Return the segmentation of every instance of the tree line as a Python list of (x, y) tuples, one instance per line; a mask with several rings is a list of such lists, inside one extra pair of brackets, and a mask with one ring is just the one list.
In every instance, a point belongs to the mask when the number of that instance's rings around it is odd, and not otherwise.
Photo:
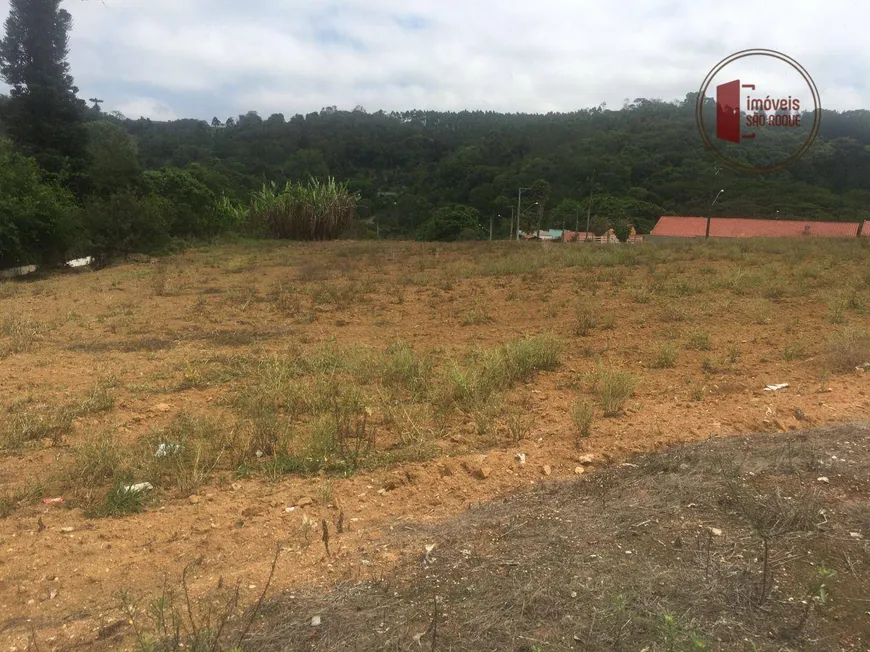
[[(12, 90), (0, 102), (0, 265), (58, 260), (72, 253), (107, 256), (130, 251), (155, 251), (245, 227), (245, 207), (265, 188), (337, 178), (354, 196), (357, 215), (348, 234), (354, 237), (412, 237), (441, 240), (488, 237), (490, 223), (495, 237), (508, 236), (522, 188), (520, 224), (522, 229), (553, 228), (608, 230), (648, 232), (660, 215), (704, 215), (853, 221), (865, 219), (870, 199), (870, 111), (823, 112), (819, 135), (810, 151), (788, 170), (764, 175), (741, 174), (722, 167), (703, 145), (695, 126), (695, 93), (675, 102), (639, 98), (613, 111), (604, 105), (568, 113), (516, 114), (476, 111), (449, 112), (340, 110), (335, 105), (309, 114), (261, 116), (255, 111), (212, 121), (189, 119), (161, 122), (103, 111), (100, 98), (80, 99), (67, 62), (70, 17), (57, 0), (13, 0), (0, 47), (0, 73)], [(786, 158), (805, 131), (764, 133), (756, 145), (773, 159)], [(721, 188), (728, 189), (713, 206), (711, 202)]]

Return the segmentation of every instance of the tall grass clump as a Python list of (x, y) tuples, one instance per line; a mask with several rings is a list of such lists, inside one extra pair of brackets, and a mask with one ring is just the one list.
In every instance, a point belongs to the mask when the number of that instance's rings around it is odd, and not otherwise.
[(632, 396), (638, 385), (639, 379), (631, 373), (618, 370), (606, 370), (602, 369), (592, 376), (594, 390), (597, 395), (605, 417), (615, 417), (622, 414), (625, 402)]
[(854, 327), (847, 327), (831, 335), (826, 342), (824, 350), (825, 361), (829, 370), (839, 372), (846, 372), (870, 362), (870, 334), (865, 330)]
[(261, 190), (253, 193), (248, 218), (250, 227), (257, 233), (270, 238), (298, 240), (325, 240), (337, 238), (346, 230), (356, 215), (356, 195), (349, 191), (346, 183), (340, 183), (331, 178), (326, 181), (310, 180), (307, 185), (289, 182), (280, 190), (276, 183), (264, 184)]

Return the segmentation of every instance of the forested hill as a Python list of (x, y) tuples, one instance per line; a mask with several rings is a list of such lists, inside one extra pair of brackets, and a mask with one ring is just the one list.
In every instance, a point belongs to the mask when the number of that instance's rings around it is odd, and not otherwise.
[[(361, 215), (376, 214), (383, 228), (409, 232), (426, 219), (432, 207), (447, 203), (469, 204), (485, 217), (501, 214), (506, 225), (519, 187), (528, 187), (541, 178), (551, 185), (544, 226), (573, 226), (580, 206), (584, 222), (592, 174), (596, 197), (592, 216), (612, 220), (621, 214), (644, 219), (647, 228), (658, 214), (706, 215), (718, 189), (727, 189), (712, 210), (717, 215), (844, 220), (870, 218), (870, 111), (824, 112), (819, 137), (804, 158), (786, 172), (767, 175), (740, 174), (726, 169), (716, 174), (717, 160), (703, 146), (695, 125), (693, 95), (679, 104), (640, 99), (618, 111), (599, 108), (564, 114), (531, 115), (484, 112), (448, 113), (424, 111), (366, 113), (363, 108), (342, 112), (332, 106), (308, 115), (260, 117), (256, 112), (225, 120), (124, 121), (127, 131), (137, 139), (141, 164), (148, 169), (169, 165), (189, 169), (217, 193), (230, 192), (242, 200), (265, 180), (303, 179), (332, 175), (361, 192)], [(770, 146), (789, 153), (794, 150), (793, 138), (775, 136)]]

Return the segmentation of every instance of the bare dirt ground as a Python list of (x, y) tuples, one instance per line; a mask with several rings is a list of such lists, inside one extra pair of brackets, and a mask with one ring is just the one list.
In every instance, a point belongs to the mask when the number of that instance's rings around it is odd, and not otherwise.
[(423, 545), (394, 572), (379, 580), (338, 586), (330, 591), (289, 592), (265, 604), (259, 612), (263, 619), (248, 637), (246, 649), (277, 652), (309, 650), (672, 650), (866, 650), (870, 644), (870, 542), (864, 538), (870, 517), (870, 426), (851, 425), (778, 436), (718, 438), (633, 458), (632, 462), (586, 474), (575, 480), (547, 481), (433, 526), (417, 528)]
[[(339, 242), (313, 245), (242, 243), (197, 249), (158, 263), (143, 262), (0, 285), (0, 629), (3, 649), (90, 649), (115, 649), (135, 634), (121, 608), (123, 589), (143, 604), (160, 593), (164, 577), (177, 586), (184, 568), (196, 558), (187, 585), (194, 598), (221, 586), (241, 585), (241, 605), (257, 600), (278, 545), (281, 551), (270, 591), (322, 587), (383, 577), (406, 557), (419, 558), (423, 528), (508, 492), (683, 442), (721, 436), (776, 432), (866, 418), (870, 412), (867, 326), (870, 301), (869, 249), (860, 242), (752, 243), (654, 247), (431, 245)], [(320, 539), (324, 519), (331, 533), (329, 557)], [(124, 486), (149, 481), (151, 490), (126, 492)], [(770, 383), (789, 383), (783, 390), (764, 391)]]

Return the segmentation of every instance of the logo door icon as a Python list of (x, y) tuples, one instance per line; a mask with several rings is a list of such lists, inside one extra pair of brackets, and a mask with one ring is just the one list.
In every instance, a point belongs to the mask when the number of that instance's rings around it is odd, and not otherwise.
[(717, 104), (716, 135), (718, 139), (737, 143), (741, 141), (740, 118), (740, 80), (735, 80), (724, 84), (717, 86)]

